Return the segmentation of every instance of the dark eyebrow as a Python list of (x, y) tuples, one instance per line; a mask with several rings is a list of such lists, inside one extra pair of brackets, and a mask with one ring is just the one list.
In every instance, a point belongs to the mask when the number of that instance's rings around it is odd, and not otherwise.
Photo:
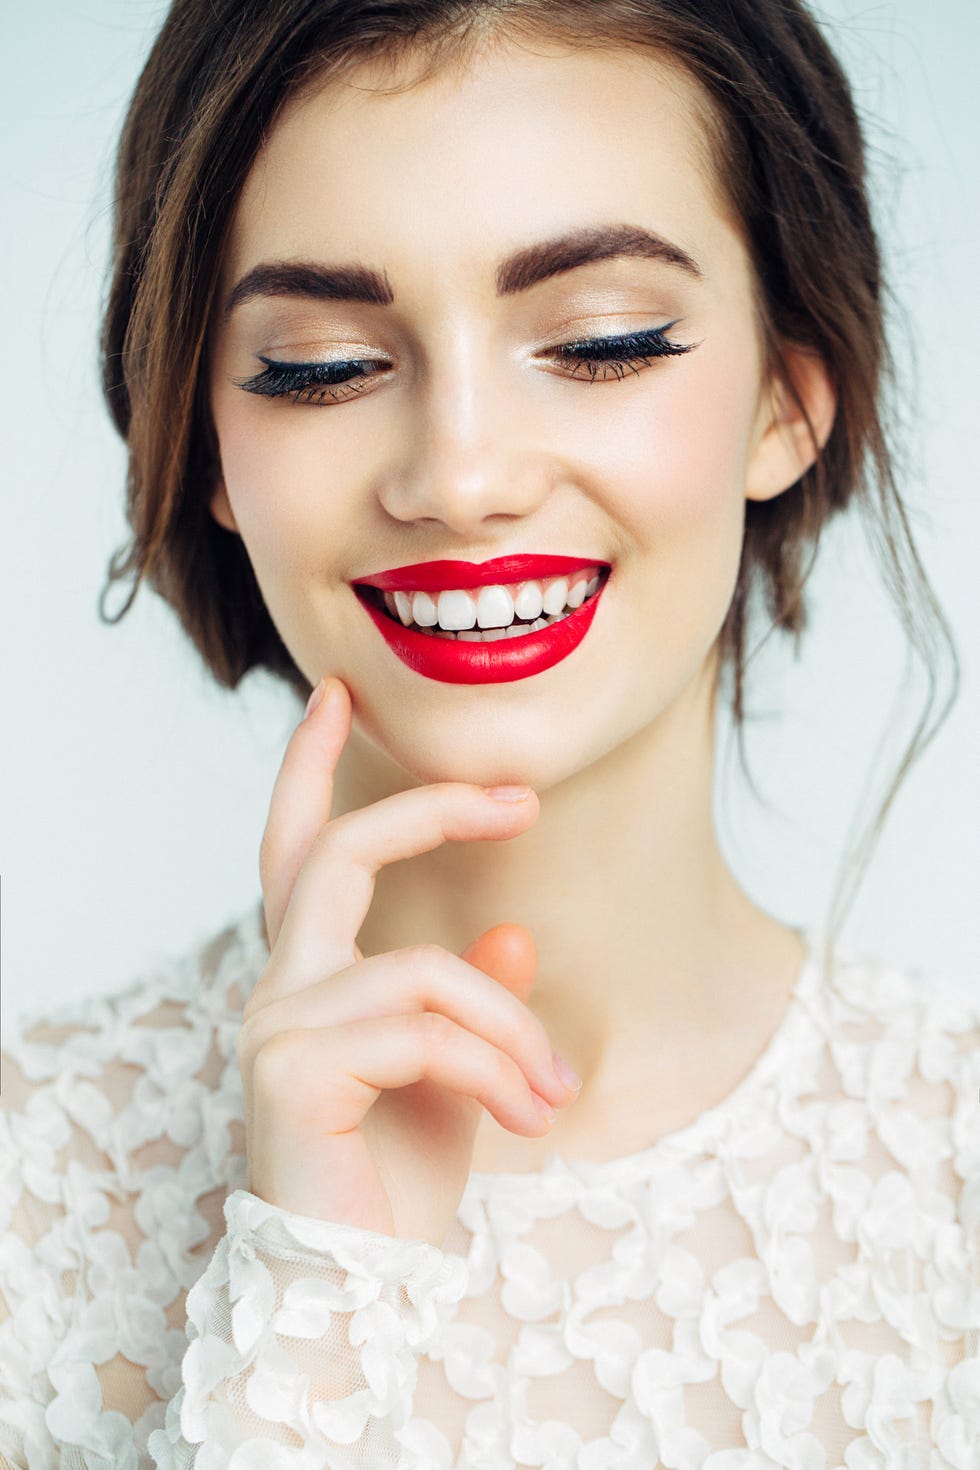
[(617, 224), (585, 227), (554, 239), (537, 243), (519, 250), (500, 263), (496, 275), (497, 296), (512, 295), (528, 289), (547, 279), (585, 264), (618, 257), (632, 257), (653, 259), (680, 269), (698, 279), (704, 278), (702, 269), (686, 251), (650, 230), (629, 224)]
[[(588, 226), (567, 234), (522, 248), (500, 261), (495, 276), (497, 295), (501, 297), (521, 293), (552, 277), (590, 263), (618, 257), (650, 258), (682, 270), (696, 279), (703, 279), (704, 271), (685, 250), (643, 227), (626, 224)], [(312, 262), (281, 262), (263, 263), (249, 270), (230, 291), (224, 307), (225, 317), (240, 303), (261, 296), (290, 295), (319, 300), (341, 300), (381, 306), (394, 305), (395, 296), (385, 274), (359, 265), (326, 266)]]

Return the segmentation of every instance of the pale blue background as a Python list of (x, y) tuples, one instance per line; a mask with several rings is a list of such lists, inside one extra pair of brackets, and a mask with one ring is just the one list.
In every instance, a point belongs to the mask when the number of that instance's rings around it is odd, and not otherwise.
[[(3, 297), (3, 528), (0, 542), (3, 708), (0, 778), (3, 1010), (20, 1012), (74, 993), (114, 990), (161, 956), (178, 955), (259, 899), (257, 848), (282, 751), (297, 716), (293, 699), (260, 675), (233, 696), (211, 685), (169, 610), (144, 588), (123, 624), (108, 629), (97, 620), (96, 603), (108, 557), (123, 539), (124, 456), (97, 395), (96, 335), (107, 255), (109, 164), (123, 110), (164, 7), (149, 0), (50, 0), (42, 7), (6, 7), (0, 26), (6, 80), (0, 96), (0, 202)], [(871, 4), (834, 0), (818, 12), (830, 22), (869, 122), (880, 210), (894, 283), (919, 341), (918, 423), (908, 493), (922, 557), (957, 632), (963, 665), (962, 697), (942, 732), (906, 780), (843, 936), (848, 943), (980, 996), (980, 794), (977, 776), (978, 658), (977, 250), (980, 239), (976, 154), (980, 117), (970, 59), (977, 54), (980, 20), (971, 0)], [(741, 780), (724, 720), (718, 758), (718, 815), (723, 845), (737, 873), (759, 902), (789, 923), (814, 923), (823, 914), (852, 815), (870, 776), (862, 810), (869, 816), (908, 737), (924, 686), (920, 669), (901, 720), (893, 704), (903, 669), (904, 639), (856, 522), (830, 539), (814, 579), (814, 626), (795, 665), (788, 646), (771, 645), (759, 660), (752, 705), (760, 714), (747, 735), (753, 772), (773, 809), (760, 808)]]

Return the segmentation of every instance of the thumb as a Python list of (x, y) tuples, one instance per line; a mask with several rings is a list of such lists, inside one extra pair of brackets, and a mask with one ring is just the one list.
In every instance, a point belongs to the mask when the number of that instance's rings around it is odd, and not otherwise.
[(492, 927), (479, 936), (462, 951), (461, 958), (502, 984), (522, 1001), (527, 1001), (537, 978), (537, 954), (533, 936), (525, 926), (514, 923), (504, 923)]

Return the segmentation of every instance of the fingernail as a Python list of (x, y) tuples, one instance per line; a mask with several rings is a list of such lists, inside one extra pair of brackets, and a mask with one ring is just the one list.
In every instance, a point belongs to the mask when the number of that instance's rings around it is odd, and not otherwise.
[(556, 1051), (553, 1051), (553, 1062), (555, 1073), (562, 1084), (574, 1091), (580, 1090), (583, 1084), (582, 1080)]
[(485, 788), (486, 793), (496, 800), (508, 802), (516, 802), (524, 800), (529, 796), (531, 788), (527, 786), (509, 786), (504, 785)]
[(322, 678), (313, 690), (308, 701), (304, 715), (304, 719), (308, 717), (316, 708), (323, 698), (325, 691), (325, 684)]
[(536, 1093), (533, 1093), (533, 1100), (537, 1111), (550, 1123), (555, 1121), (556, 1114), (554, 1109), (547, 1103), (545, 1099)]

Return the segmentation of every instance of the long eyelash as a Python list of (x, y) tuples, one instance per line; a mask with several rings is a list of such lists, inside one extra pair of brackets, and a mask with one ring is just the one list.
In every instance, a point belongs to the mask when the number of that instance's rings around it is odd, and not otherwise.
[(330, 390), (334, 387), (342, 387), (349, 390), (344, 397), (353, 396), (361, 391), (363, 386), (372, 375), (363, 371), (364, 362), (357, 360), (342, 360), (326, 363), (303, 364), (278, 362), (260, 355), (258, 359), (266, 365), (264, 371), (250, 378), (233, 380), (237, 386), (249, 392), (271, 397), (289, 396), (296, 403), (321, 403), (326, 399), (338, 401), (337, 396)]
[[(232, 380), (243, 390), (271, 398), (287, 396), (295, 403), (338, 402), (359, 394), (373, 374), (364, 370), (365, 366), (379, 366), (372, 360), (342, 360), (326, 363), (284, 363), (259, 355), (265, 366), (264, 371), (249, 378)], [(562, 345), (553, 350), (553, 356), (565, 362), (587, 368), (590, 382), (595, 383), (599, 367), (609, 367), (617, 378), (622, 379), (627, 370), (637, 372), (639, 366), (647, 365), (657, 358), (684, 354), (696, 347), (698, 343), (683, 344), (669, 341), (664, 334), (677, 323), (673, 321), (660, 328), (605, 338), (586, 339)], [(333, 388), (344, 388), (342, 399)]]
[(669, 341), (664, 334), (677, 323), (671, 322), (660, 328), (603, 339), (587, 339), (581, 342), (566, 344), (555, 350), (555, 355), (565, 361), (586, 366), (589, 372), (589, 381), (594, 383), (599, 366), (609, 366), (621, 381), (627, 369), (637, 373), (638, 366), (647, 365), (658, 357), (680, 355), (690, 351), (699, 344), (695, 343), (682, 344)]

